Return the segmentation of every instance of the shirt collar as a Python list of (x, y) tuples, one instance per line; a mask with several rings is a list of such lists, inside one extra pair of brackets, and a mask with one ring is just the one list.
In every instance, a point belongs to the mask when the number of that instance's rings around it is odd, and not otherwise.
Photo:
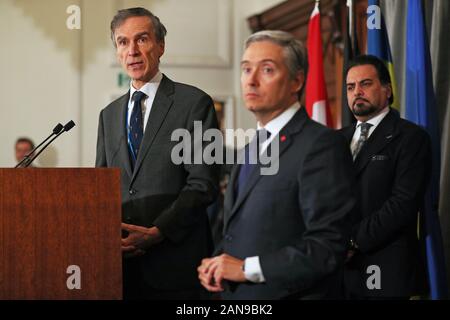
[(270, 132), (271, 136), (272, 137), (276, 136), (281, 130), (292, 118), (295, 114), (301, 107), (300, 103), (297, 101), (287, 109), (275, 118), (271, 120), (264, 126), (261, 125), (259, 121), (257, 124), (257, 129), (259, 130), (263, 128)]
[(130, 100), (133, 96), (133, 95), (136, 91), (140, 91), (144, 93), (149, 97), (154, 96), (161, 81), (163, 76), (161, 72), (159, 70), (156, 75), (148, 82), (143, 85), (139, 90), (135, 89), (132, 84), (132, 81), (130, 81)]
[[(375, 129), (388, 113), (390, 111), (390, 107), (386, 107), (376, 116), (366, 121), (366, 123), (368, 123), (372, 125), (373, 129)], [(357, 122), (357, 127), (359, 127), (362, 122), (360, 121)]]

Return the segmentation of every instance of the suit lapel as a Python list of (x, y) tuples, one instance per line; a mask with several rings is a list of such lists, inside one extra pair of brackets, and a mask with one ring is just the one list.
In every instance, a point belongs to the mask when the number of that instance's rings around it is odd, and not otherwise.
[(128, 175), (131, 177), (132, 176), (132, 172), (128, 144), (127, 121), (126, 117), (128, 106), (130, 91), (119, 99), (117, 103), (120, 108), (121, 112), (117, 113), (119, 119), (115, 122), (119, 124), (117, 128), (120, 128), (119, 140), (117, 142), (117, 146), (119, 146), (119, 152), (118, 156), (120, 160), (123, 164), (123, 167)]
[(341, 132), (344, 136), (349, 146), (350, 147), (353, 136), (356, 129), (356, 123), (352, 125), (341, 129)]
[[(250, 192), (254, 187), (256, 183), (260, 178), (261, 176), (260, 171), (261, 167), (260, 164), (255, 164), (253, 168), (248, 177), (247, 181), (240, 192), (239, 193), (238, 197), (236, 198), (232, 208), (231, 215), (232, 216), (236, 211)], [(241, 165), (238, 165), (239, 169), (237, 173), (235, 178), (237, 178), (238, 172), (240, 171)], [(248, 145), (245, 147), (248, 148)]]
[(355, 159), (355, 163), (356, 173), (359, 174), (367, 165), (370, 161), (372, 156), (378, 153), (386, 147), (395, 137), (397, 135), (396, 130), (396, 125), (398, 121), (399, 117), (398, 112), (392, 109), (380, 123), (374, 131)]
[(173, 103), (174, 83), (164, 75), (163, 76), (160, 85), (156, 93), (151, 109), (139, 154), (138, 155), (133, 173), (132, 182), (134, 180), (143, 162), (143, 160), (146, 156), (169, 110)]
[[(230, 185), (227, 191), (227, 196), (233, 200), (231, 201), (227, 201), (227, 206), (229, 210), (224, 209), (225, 215), (224, 224), (225, 222), (225, 228), (228, 226), (229, 222), (243, 204), (245, 200), (254, 188), (261, 177), (261, 165), (256, 163), (253, 170), (250, 174), (247, 182), (237, 198), (234, 197), (235, 184), (237, 181), (238, 175), (241, 165), (234, 166), (230, 179)], [(303, 127), (308, 117), (308, 116), (304, 108), (301, 108), (279, 133), (274, 139), (278, 139), (279, 143), (279, 156), (275, 161), (279, 161), (283, 153), (286, 151), (293, 140), (293, 135), (299, 132)]]
[(225, 193), (224, 200), (224, 218), (225, 224), (231, 215), (232, 210), (235, 202), (235, 189), (239, 171), (240, 171), (240, 165), (236, 164), (235, 164), (232, 169), (230, 176), (229, 182)]

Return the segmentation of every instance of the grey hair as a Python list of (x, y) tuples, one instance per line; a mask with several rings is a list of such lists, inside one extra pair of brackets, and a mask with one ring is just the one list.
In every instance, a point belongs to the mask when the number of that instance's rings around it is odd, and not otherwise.
[(131, 8), (119, 10), (116, 15), (112, 19), (110, 27), (111, 31), (111, 38), (114, 45), (116, 48), (115, 37), (115, 30), (123, 24), (125, 20), (131, 17), (139, 17), (144, 16), (150, 18), (152, 23), (155, 36), (157, 42), (164, 42), (165, 37), (167, 33), (165, 26), (161, 23), (160, 19), (147, 9), (140, 7)]
[[(296, 78), (298, 72), (303, 72), (306, 80), (308, 65), (307, 53), (303, 44), (300, 40), (295, 39), (293, 35), (287, 32), (278, 30), (264, 30), (255, 33), (248, 37), (245, 43), (245, 50), (254, 42), (269, 41), (283, 48), (286, 65), (289, 71), (289, 74), (292, 79)], [(298, 93), (298, 98), (300, 99), (303, 93), (305, 85), (304, 85)]]

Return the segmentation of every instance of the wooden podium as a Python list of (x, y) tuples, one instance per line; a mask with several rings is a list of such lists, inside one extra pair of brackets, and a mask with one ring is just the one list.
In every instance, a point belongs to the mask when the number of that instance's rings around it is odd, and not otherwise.
[(122, 299), (121, 219), (120, 174), (119, 169), (99, 169), (89, 168), (55, 169), (25, 168), (27, 169), (0, 169), (0, 299)]

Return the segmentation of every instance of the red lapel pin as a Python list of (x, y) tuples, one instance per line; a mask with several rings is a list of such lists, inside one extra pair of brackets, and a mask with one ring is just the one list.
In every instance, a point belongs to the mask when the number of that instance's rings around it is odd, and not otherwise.
[(286, 136), (284, 135), (283, 134), (280, 138), (281, 142), (284, 142), (286, 140)]

